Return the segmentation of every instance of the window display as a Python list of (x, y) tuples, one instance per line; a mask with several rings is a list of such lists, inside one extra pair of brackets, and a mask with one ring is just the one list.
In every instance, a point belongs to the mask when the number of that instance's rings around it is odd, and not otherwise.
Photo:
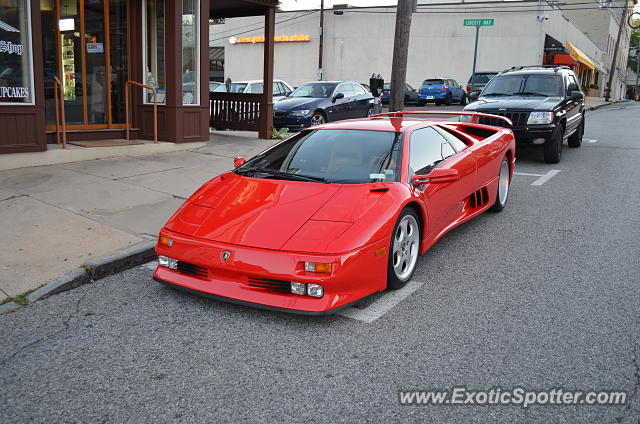
[(0, 103), (33, 104), (33, 94), (30, 13), (28, 0), (11, 0), (3, 2), (0, 8)]

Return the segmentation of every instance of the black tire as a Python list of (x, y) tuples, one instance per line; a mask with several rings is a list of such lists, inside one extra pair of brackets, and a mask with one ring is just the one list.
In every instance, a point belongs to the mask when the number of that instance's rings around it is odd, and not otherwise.
[(446, 106), (450, 106), (452, 103), (452, 97), (451, 93), (448, 93), (445, 99), (445, 104)]
[(460, 105), (465, 106), (467, 103), (467, 98), (466, 94), (463, 94), (461, 99), (460, 101)]
[[(388, 253), (388, 264), (387, 287), (389, 289), (395, 290), (404, 287), (411, 278), (417, 267), (417, 263), (419, 256), (422, 228), (422, 224), (416, 212), (409, 207), (402, 210), (394, 226), (391, 237)], [(394, 243), (400, 224), (405, 217), (412, 217), (415, 221), (417, 225), (417, 232), (416, 259), (413, 265), (413, 268), (409, 270), (408, 275), (401, 279), (396, 274), (394, 267)]]
[(417, 106), (421, 107), (425, 105), (426, 103), (427, 102), (421, 100), (417, 102)]
[(560, 162), (562, 154), (563, 146), (563, 142), (564, 130), (562, 126), (558, 126), (555, 132), (550, 139), (544, 145), (544, 161), (547, 163), (555, 164)]
[(568, 138), (567, 143), (568, 141), (568, 146), (572, 148), (577, 148), (581, 146), (584, 132), (584, 116), (583, 114), (580, 124), (574, 133)]
[[(496, 196), (496, 201), (489, 210), (495, 213), (501, 212), (505, 208), (507, 204), (510, 185), (510, 165), (506, 156), (501, 163), (500, 170), (498, 174), (498, 186)], [(506, 177), (506, 191), (504, 192), (504, 196), (501, 200), (501, 185), (503, 177)], [(506, 172), (506, 176), (502, 173)]]
[(367, 110), (366, 118), (367, 118), (371, 117), (374, 113), (373, 109), (372, 107)]

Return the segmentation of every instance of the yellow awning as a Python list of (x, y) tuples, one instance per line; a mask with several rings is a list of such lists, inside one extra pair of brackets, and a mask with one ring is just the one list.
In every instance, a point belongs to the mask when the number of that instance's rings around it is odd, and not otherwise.
[(582, 63), (587, 67), (592, 70), (595, 69), (595, 65), (589, 58), (589, 57), (580, 50), (574, 46), (570, 43), (567, 42), (567, 46), (570, 53), (572, 57)]

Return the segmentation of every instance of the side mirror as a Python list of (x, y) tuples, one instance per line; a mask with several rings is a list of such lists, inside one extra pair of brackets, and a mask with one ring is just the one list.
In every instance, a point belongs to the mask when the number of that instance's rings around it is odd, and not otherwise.
[(437, 168), (433, 170), (433, 171), (426, 175), (414, 175), (411, 177), (413, 184), (417, 186), (426, 184), (430, 184), (445, 183), (454, 182), (459, 180), (459, 174), (456, 169), (446, 168)]
[(579, 91), (572, 91), (569, 96), (570, 100), (582, 100), (584, 97), (583, 93)]
[(336, 94), (335, 95), (333, 98), (333, 102), (337, 101), (336, 100), (344, 98), (344, 93), (340, 92)]
[(234, 159), (234, 164), (235, 168), (237, 168), (244, 164), (247, 160), (245, 158), (241, 157), (237, 157), (235, 158)]
[(474, 101), (478, 99), (480, 92), (478, 91), (473, 91), (468, 94), (468, 97), (470, 101)]

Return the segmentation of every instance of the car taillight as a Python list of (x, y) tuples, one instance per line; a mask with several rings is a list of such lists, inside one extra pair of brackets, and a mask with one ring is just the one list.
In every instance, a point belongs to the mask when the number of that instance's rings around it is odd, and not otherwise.
[(472, 88), (471, 85), (467, 85), (466, 89), (468, 93), (469, 92), (470, 92)]
[(443, 84), (442, 89), (442, 91), (445, 92), (447, 91), (446, 85), (445, 87)]

